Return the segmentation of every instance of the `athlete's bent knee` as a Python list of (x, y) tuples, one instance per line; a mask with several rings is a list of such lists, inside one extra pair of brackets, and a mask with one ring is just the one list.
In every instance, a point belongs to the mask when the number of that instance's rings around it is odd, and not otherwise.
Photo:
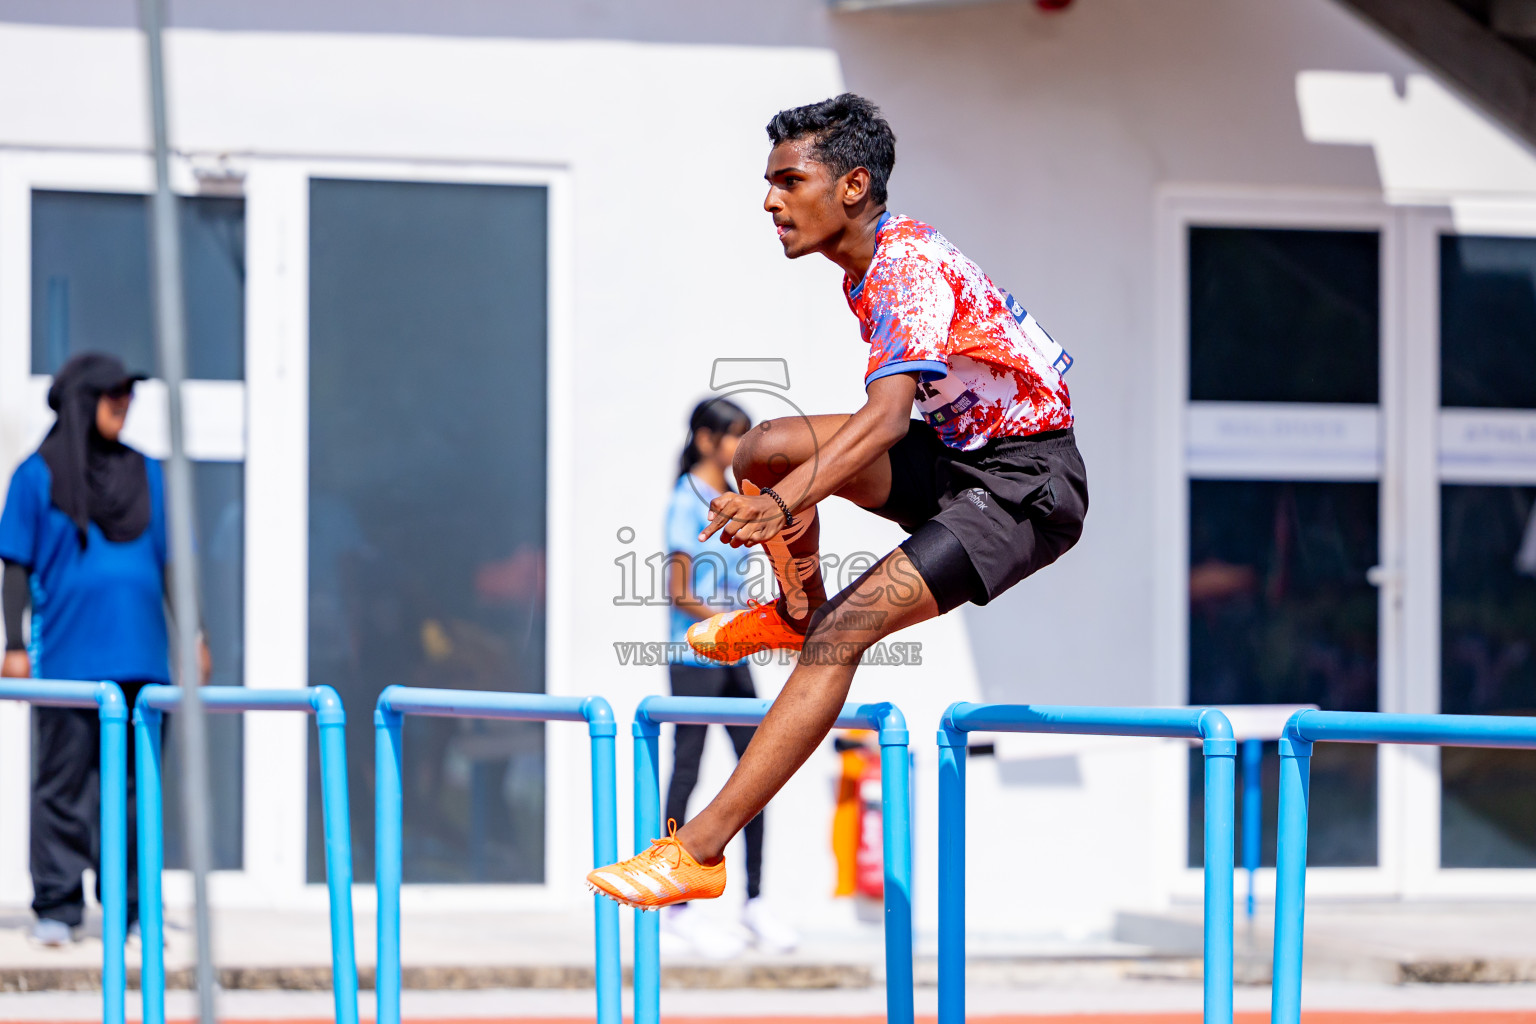
[(733, 460), (733, 469), (738, 480), (749, 479), (761, 486), (776, 482), (796, 467), (795, 458), (789, 449), (790, 427), (801, 425), (785, 418), (763, 421), (742, 436)]

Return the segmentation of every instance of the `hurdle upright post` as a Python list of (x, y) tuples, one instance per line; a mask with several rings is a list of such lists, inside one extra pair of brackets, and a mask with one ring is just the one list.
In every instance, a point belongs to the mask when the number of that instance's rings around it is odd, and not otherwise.
[(126, 755), (129, 712), (119, 687), (114, 683), (100, 683), (99, 687), (98, 710), (100, 725), (100, 857), (104, 955), (103, 964), (104, 1024), (122, 1024), (124, 1019), (126, 974), (125, 964), (127, 883), (126, 878), (127, 839), (126, 834), (127, 776)]
[(1261, 803), (1262, 739), (1248, 738), (1242, 742), (1243, 766), (1243, 813), (1242, 830), (1243, 864), (1246, 874), (1247, 888), (1245, 909), (1249, 928), (1252, 928), (1256, 908), (1255, 891), (1255, 877), (1260, 864), (1261, 826)]
[[(659, 725), (648, 716), (643, 701), (633, 720), (633, 784), (634, 818), (633, 851), (638, 854), (662, 833), (659, 775)], [(660, 915), (636, 909), (634, 917), (634, 940), (635, 946), (633, 976), (635, 1024), (659, 1024), (660, 1016), (659, 964)]]
[(15, 700), (35, 706), (95, 709), (99, 723), (99, 784), (100, 886), (103, 921), (102, 980), (102, 1024), (124, 1024), (126, 976), (124, 953), (128, 896), (126, 878), (127, 846), (126, 792), (128, 772), (126, 757), (129, 710), (120, 687), (114, 682), (0, 677), (0, 700)]
[(163, 868), (162, 739), (163, 712), (137, 701), (132, 712), (135, 739), (139, 914), (141, 937), (141, 959), (140, 984), (143, 1024), (165, 1024), (165, 987), (164, 948), (158, 937), (163, 935), (162, 880)]
[(1199, 724), (1204, 758), (1204, 891), (1204, 1019), (1207, 1024), (1230, 1024), (1233, 1018), (1234, 896), (1233, 892), (1235, 829), (1234, 819), (1236, 742), (1229, 720), (1219, 711), (1207, 711), (1200, 714)]
[[(589, 731), (592, 794), (592, 821), (594, 865), (604, 865), (618, 860), (616, 788), (616, 723), (609, 703), (601, 697), (590, 697), (582, 704)], [(617, 903), (595, 894), (593, 898), (596, 945), (596, 985), (598, 1006), (617, 1017), (622, 1005), (622, 974), (620, 966), (619, 908)]]
[(946, 723), (938, 732), (939, 772), (938, 812), (939, 817), (938, 884), (939, 888), (938, 1007), (938, 1024), (965, 1024), (965, 943), (966, 773), (969, 737), (967, 733), (953, 729)]
[(358, 1024), (357, 992), (358, 988), (351, 894), (353, 875), (346, 761), (345, 712), (338, 694), (328, 684), (310, 688), (310, 701), (317, 723), (323, 818), (332, 946), (332, 984), (336, 1024)]
[(1274, 938), (1272, 977), (1272, 1024), (1299, 1024), (1302, 975), (1310, 768), (1313, 743), (1302, 736), (1297, 722), (1306, 712), (1298, 712), (1288, 723), (1279, 742), (1280, 764)]
[(403, 716), (381, 699), (374, 710), (375, 750), (375, 885), (377, 902), (375, 990), (377, 1024), (400, 1024), (401, 963), (400, 958), (400, 895), (402, 879), (402, 800), (401, 743)]
[(911, 892), (912, 884), (910, 759), (909, 736), (904, 716), (893, 704), (877, 705), (878, 738), (881, 748), (882, 814), (885, 961), (887, 978), (887, 1019), (891, 1021), (912, 1021), (914, 1014), (914, 1002)]

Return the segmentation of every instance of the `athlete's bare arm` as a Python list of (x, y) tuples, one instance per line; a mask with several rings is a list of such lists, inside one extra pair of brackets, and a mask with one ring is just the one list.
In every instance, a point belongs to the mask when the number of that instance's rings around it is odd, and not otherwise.
[[(815, 458), (801, 460), (772, 485), (794, 513), (803, 510), (836, 493), (851, 497), (870, 488), (854, 486), (907, 432), (918, 381), (913, 374), (894, 374), (874, 380), (868, 387), (866, 403), (823, 441), (819, 438)], [(778, 505), (771, 497), (726, 493), (711, 502), (711, 521), (701, 536), (703, 540), (722, 530), (733, 546), (758, 544), (778, 534), (786, 522)], [(884, 469), (885, 491), (889, 488), (889, 468)]]

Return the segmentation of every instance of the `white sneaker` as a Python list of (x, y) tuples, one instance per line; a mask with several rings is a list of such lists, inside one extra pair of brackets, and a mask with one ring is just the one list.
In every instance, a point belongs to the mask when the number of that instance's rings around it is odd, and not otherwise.
[(54, 919), (40, 918), (34, 923), (30, 935), (31, 941), (36, 945), (49, 948), (60, 948), (70, 945), (73, 941), (73, 929), (68, 924)]
[(741, 919), (742, 923), (751, 933), (759, 949), (775, 953), (789, 953), (799, 945), (799, 936), (791, 927), (772, 914), (762, 897), (749, 899), (744, 906)]
[(718, 925), (703, 914), (686, 903), (663, 908), (661, 927), (664, 943), (669, 936), (674, 942), (684, 945), (687, 951), (702, 958), (712, 960), (730, 960), (744, 952), (746, 944), (740, 936)]

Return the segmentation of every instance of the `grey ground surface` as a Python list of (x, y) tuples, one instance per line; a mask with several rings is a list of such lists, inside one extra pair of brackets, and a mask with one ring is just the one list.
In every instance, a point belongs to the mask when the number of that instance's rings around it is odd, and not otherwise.
[[(1129, 982), (1081, 987), (971, 988), (967, 1008), (974, 1014), (1028, 1013), (1053, 1014), (1144, 1011), (1194, 1012), (1200, 1009), (1200, 987), (1193, 983)], [(1344, 983), (1319, 983), (1309, 986), (1303, 1002), (1309, 1009), (1452, 1011), (1493, 1010), (1536, 1010), (1536, 985), (1426, 985), (1396, 986)], [(753, 990), (664, 991), (663, 1012), (669, 1016), (742, 1016), (879, 1015), (884, 1005), (879, 989), (789, 992)], [(465, 992), (405, 992), (402, 1011), (407, 1020), (591, 1016), (593, 1004), (590, 992), (489, 989)], [(331, 1015), (330, 997), (322, 992), (244, 992), (223, 993), (219, 1005), (222, 1020), (324, 1019)], [(99, 1018), (99, 995), (51, 992), (0, 995), (0, 1021), (74, 1024)], [(1267, 1010), (1268, 989), (1247, 986), (1236, 992), (1237, 1010)], [(173, 992), (168, 995), (168, 1017), (185, 1019), (195, 1010), (189, 993)], [(931, 1014), (937, 1010), (933, 989), (918, 990), (917, 1012)], [(372, 993), (364, 993), (360, 1009), (364, 1018), (373, 1017)], [(129, 994), (129, 1019), (139, 1019), (136, 994)]]
[[(1438, 1010), (1536, 1009), (1536, 903), (1317, 903), (1308, 907), (1307, 1005), (1319, 1009)], [(422, 1019), (588, 1015), (592, 1011), (590, 914), (407, 913), (403, 930), (407, 1016)], [(1052, 1013), (1199, 1009), (1199, 908), (1190, 906), (1159, 914), (1121, 914), (1113, 939), (1071, 943), (975, 935), (970, 942), (970, 1008), (977, 1013)], [(725, 963), (664, 955), (664, 997), (669, 1013), (733, 1015), (879, 1014), (883, 1007), (881, 942), (878, 930), (868, 928), (809, 936), (794, 955), (772, 956), (751, 952)], [(217, 920), (217, 954), (225, 987), (221, 1014), (231, 1019), (321, 1018), (330, 1016), (328, 925), (323, 911), (222, 911)], [(65, 951), (33, 948), (25, 939), (30, 915), (20, 909), (0, 912), (0, 1021), (89, 1021), (99, 1015), (100, 939), (90, 932)], [(1251, 936), (1238, 920), (1238, 1008), (1262, 1011), (1268, 1004), (1269, 912), (1263, 907)], [(172, 986), (185, 983), (190, 945), (184, 913), (172, 911), (167, 950)], [(918, 1008), (934, 1009), (932, 937), (918, 943)], [(356, 919), (358, 958), (365, 989), (372, 985), (374, 919), (361, 913)], [(172, 1017), (191, 1013), (187, 992), (171, 992)], [(136, 979), (137, 947), (129, 947), (129, 978)], [(129, 992), (129, 1016), (138, 1015), (138, 992)], [(363, 992), (363, 1014), (372, 1015), (372, 992)], [(623, 949), (630, 950), (627, 913)]]

